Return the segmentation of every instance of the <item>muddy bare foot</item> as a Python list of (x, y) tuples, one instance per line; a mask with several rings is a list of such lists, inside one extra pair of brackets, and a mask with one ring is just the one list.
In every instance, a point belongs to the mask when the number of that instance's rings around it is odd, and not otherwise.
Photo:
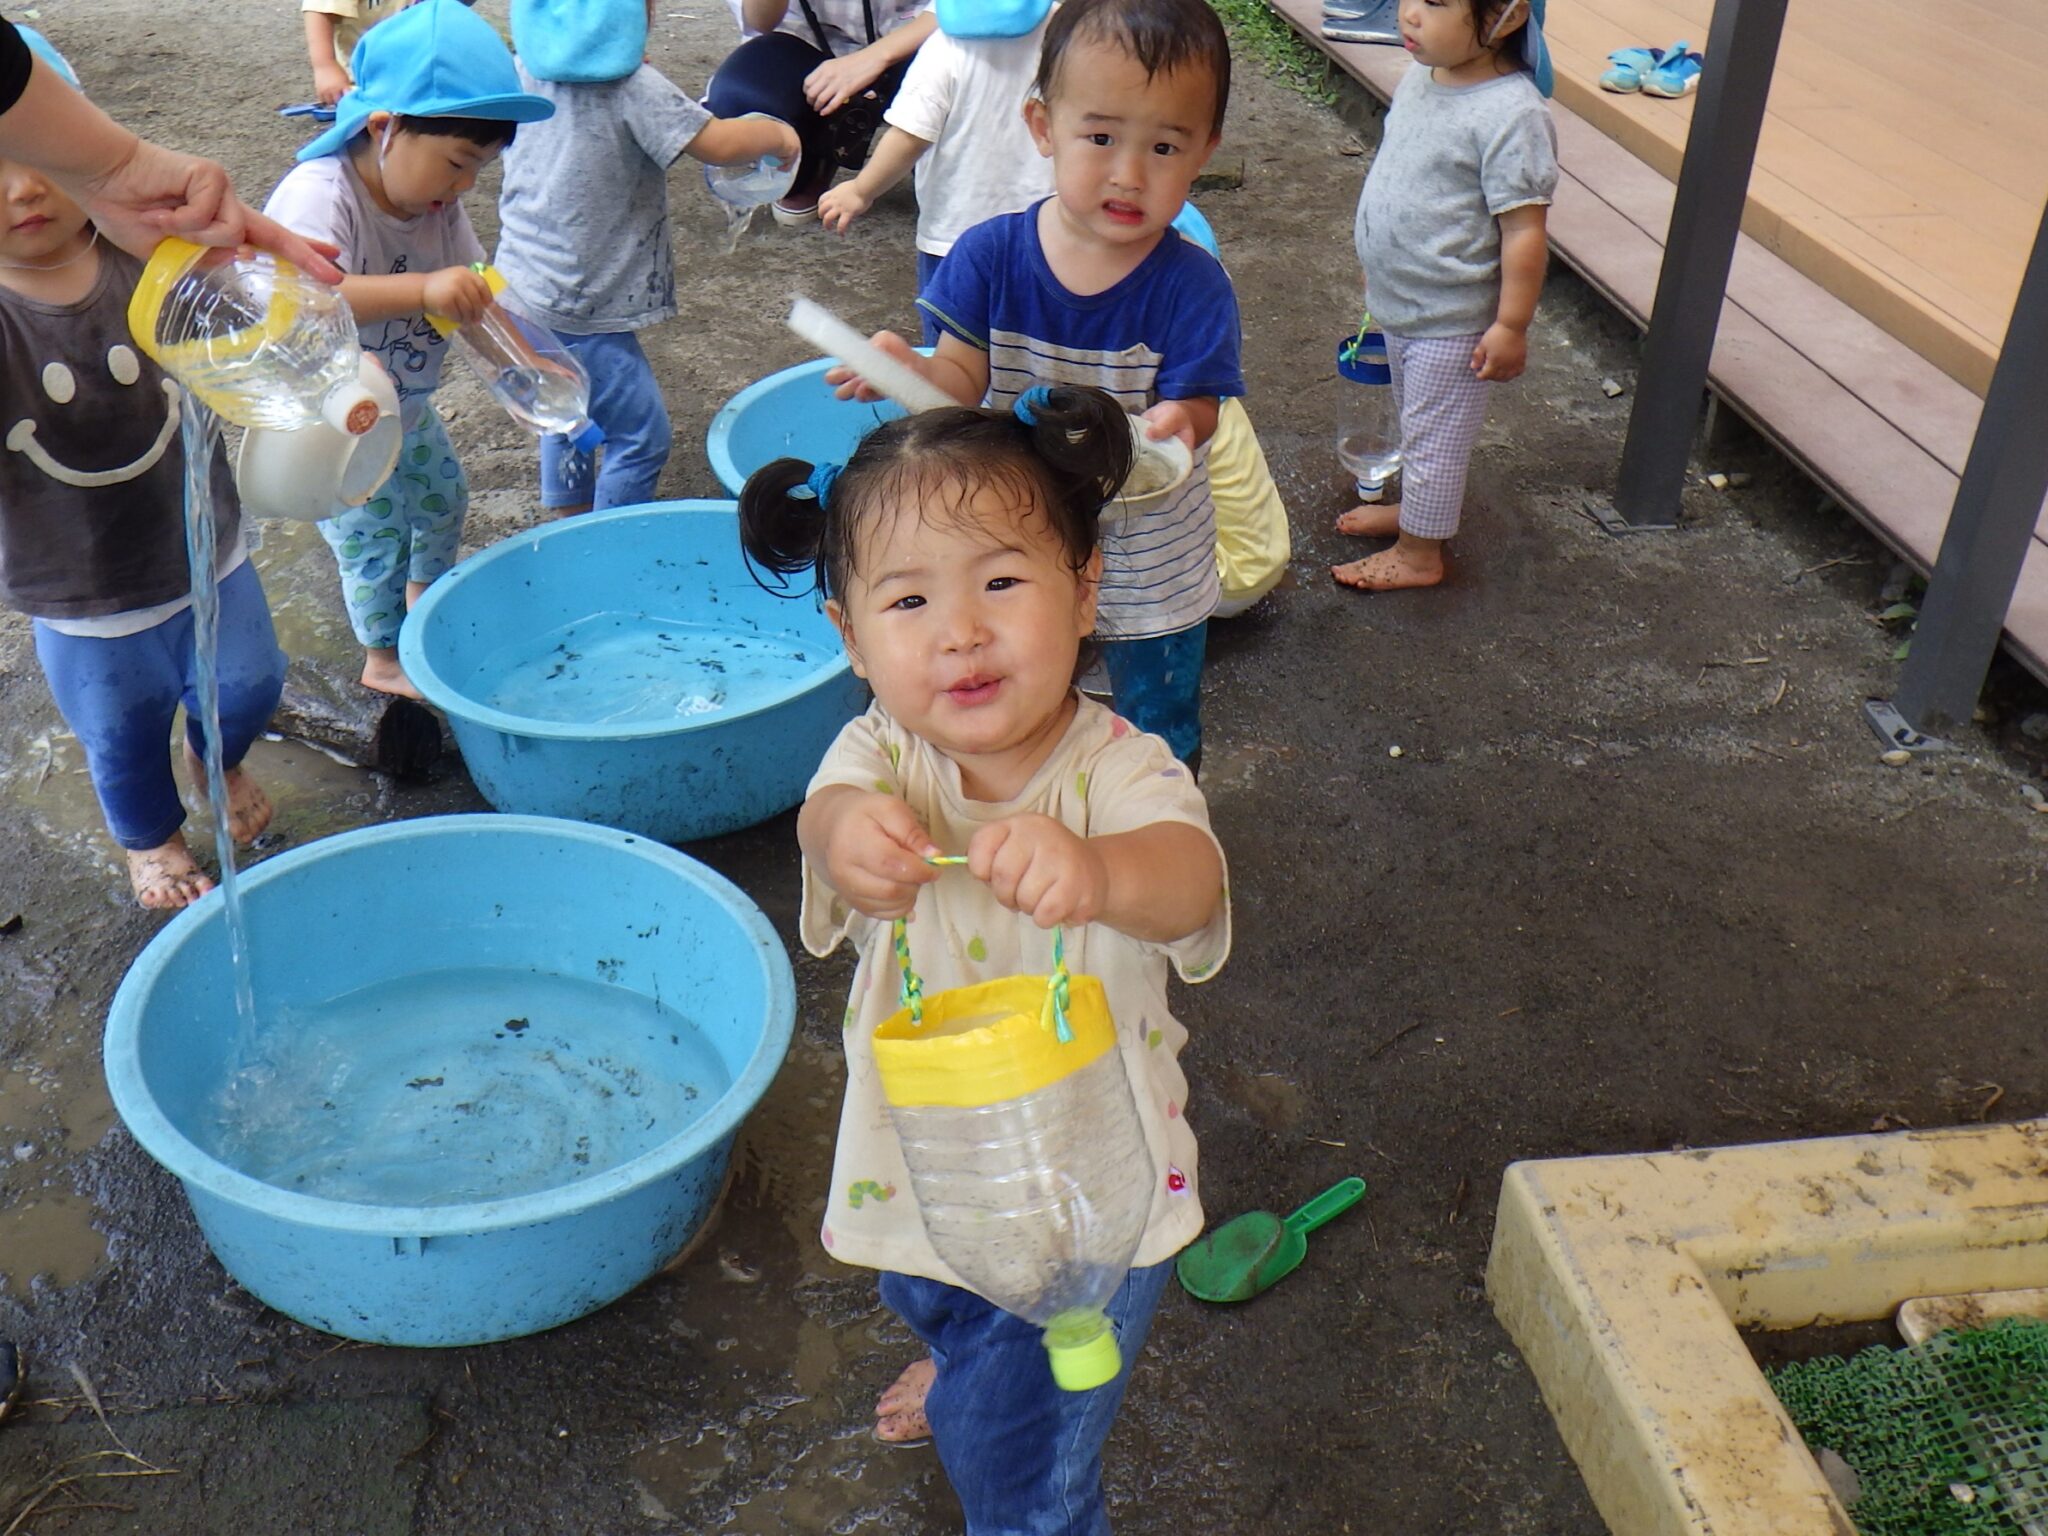
[(395, 650), (368, 650), (366, 654), (365, 664), (360, 681), (364, 687), (380, 692), (409, 698), (424, 702), (424, 698), (400, 666)]
[(922, 1444), (930, 1438), (931, 1428), (923, 1408), (936, 1375), (935, 1362), (926, 1357), (908, 1366), (877, 1401), (874, 1437), (885, 1444), (907, 1446)]
[(1444, 565), (1441, 555), (1415, 556), (1397, 547), (1359, 560), (1332, 567), (1332, 575), (1342, 585), (1361, 591), (1382, 592), (1434, 586), (1444, 579)]
[[(248, 845), (268, 827), (275, 810), (266, 794), (245, 768), (239, 766), (225, 769), (223, 776), (228, 802), (230, 834), (237, 844)], [(193, 752), (188, 741), (186, 755), (194, 781), (203, 791), (206, 785), (205, 767), (202, 759)]]
[(1355, 537), (1396, 537), (1399, 532), (1400, 503), (1362, 504), (1340, 515), (1334, 525), (1339, 533)]
[(176, 910), (188, 906), (213, 888), (213, 881), (196, 865), (180, 831), (159, 847), (145, 850), (125, 850), (131, 887), (140, 905), (151, 910)]

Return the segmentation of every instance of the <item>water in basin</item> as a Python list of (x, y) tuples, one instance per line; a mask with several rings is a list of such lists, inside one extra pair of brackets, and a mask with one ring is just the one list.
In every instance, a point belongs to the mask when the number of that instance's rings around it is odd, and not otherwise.
[(280, 1188), (334, 1200), (394, 1206), (439, 1206), (498, 1199), (561, 1186), (629, 1161), (682, 1133), (716, 1103), (732, 1082), (717, 1052), (685, 1016), (640, 994), (592, 981), (524, 970), (473, 967), (430, 971), (368, 986), (267, 1021), (260, 1060), (232, 1077), (215, 1104), (213, 1157)]
[(646, 725), (715, 714), (779, 692), (818, 669), (818, 641), (770, 630), (736, 629), (613, 610), (588, 615), (536, 636), (524, 637), (487, 655), (464, 688), (469, 697), (510, 715), (531, 720), (590, 725)]

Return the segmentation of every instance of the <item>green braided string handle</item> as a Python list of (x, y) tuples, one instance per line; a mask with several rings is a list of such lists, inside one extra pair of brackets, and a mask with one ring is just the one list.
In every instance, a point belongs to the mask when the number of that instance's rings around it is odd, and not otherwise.
[[(1060, 1044), (1071, 1043), (1073, 1037), (1068, 1015), (1071, 999), (1071, 979), (1064, 955), (1064, 929), (1055, 928), (1053, 943), (1053, 968), (1040, 1014), (1041, 1026), (1053, 1029)], [(901, 972), (900, 1005), (910, 1011), (913, 1026), (921, 1027), (923, 1022), (924, 981), (914, 968), (910, 954), (906, 920), (898, 917), (892, 924), (892, 943)], [(932, 856), (927, 862), (937, 867), (958, 867), (967, 864), (965, 856)]]

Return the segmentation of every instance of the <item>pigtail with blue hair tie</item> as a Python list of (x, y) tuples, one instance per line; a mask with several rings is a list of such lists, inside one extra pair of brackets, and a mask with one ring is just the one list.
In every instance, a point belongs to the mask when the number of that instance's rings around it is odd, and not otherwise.
[(1015, 401), (1011, 409), (1016, 418), (1026, 426), (1037, 426), (1037, 412), (1050, 403), (1052, 391), (1048, 385), (1034, 385), (1020, 394)]
[(844, 468), (842, 464), (826, 461), (814, 465), (805, 483), (822, 511), (825, 507), (835, 484)]

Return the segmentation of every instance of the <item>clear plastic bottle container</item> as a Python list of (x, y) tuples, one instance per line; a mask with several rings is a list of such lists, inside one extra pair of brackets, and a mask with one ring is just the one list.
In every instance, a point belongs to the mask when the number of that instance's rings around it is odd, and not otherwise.
[(139, 279), (128, 309), (129, 328), (140, 348), (224, 420), (246, 427), (290, 431), (322, 423), (351, 436), (374, 428), (382, 410), (360, 378), (360, 346), (355, 322), (338, 289), (318, 282), (267, 253), (203, 247), (172, 237), (160, 242)]
[[(793, 186), (799, 167), (798, 159), (792, 158), (786, 162), (774, 156), (764, 156), (755, 161), (729, 165), (704, 164), (703, 173), (707, 187), (714, 198), (733, 209), (748, 211), (783, 198)], [(766, 114), (750, 113), (743, 117), (777, 121)]]
[(1384, 335), (1366, 329), (1341, 341), (1336, 352), (1340, 377), (1350, 386), (1342, 391), (1337, 420), (1337, 450), (1341, 464), (1354, 478), (1358, 495), (1365, 502), (1380, 502), (1401, 468), (1401, 437)]
[[(896, 1031), (899, 1040), (957, 1057), (949, 1071), (922, 1062), (923, 1090), (907, 1087), (884, 1039), (902, 1015), (877, 1034), (877, 1058), (923, 1224), (935, 1250), (969, 1288), (993, 1303), (1044, 1328), (1055, 1381), (1067, 1390), (1087, 1390), (1114, 1380), (1122, 1367), (1117, 1339), (1104, 1310), (1133, 1264), (1149, 1215), (1156, 1177), (1099, 981), (1072, 977), (1074, 1041), (1056, 1045), (1031, 1002), (1027, 1011), (975, 1005), (975, 994), (1032, 983), (1024, 978), (943, 994), (926, 1003), (923, 1025)], [(987, 1099), (979, 1104), (900, 1102), (909, 1099)], [(949, 1014), (944, 1002), (957, 996), (970, 1006)]]
[(536, 436), (560, 435), (568, 438), (576, 452), (589, 453), (604, 441), (604, 433), (589, 417), (590, 382), (584, 368), (548, 328), (523, 312), (495, 267), (479, 267), (496, 300), (478, 320), (461, 322), (429, 314), (428, 319), (515, 422)]

